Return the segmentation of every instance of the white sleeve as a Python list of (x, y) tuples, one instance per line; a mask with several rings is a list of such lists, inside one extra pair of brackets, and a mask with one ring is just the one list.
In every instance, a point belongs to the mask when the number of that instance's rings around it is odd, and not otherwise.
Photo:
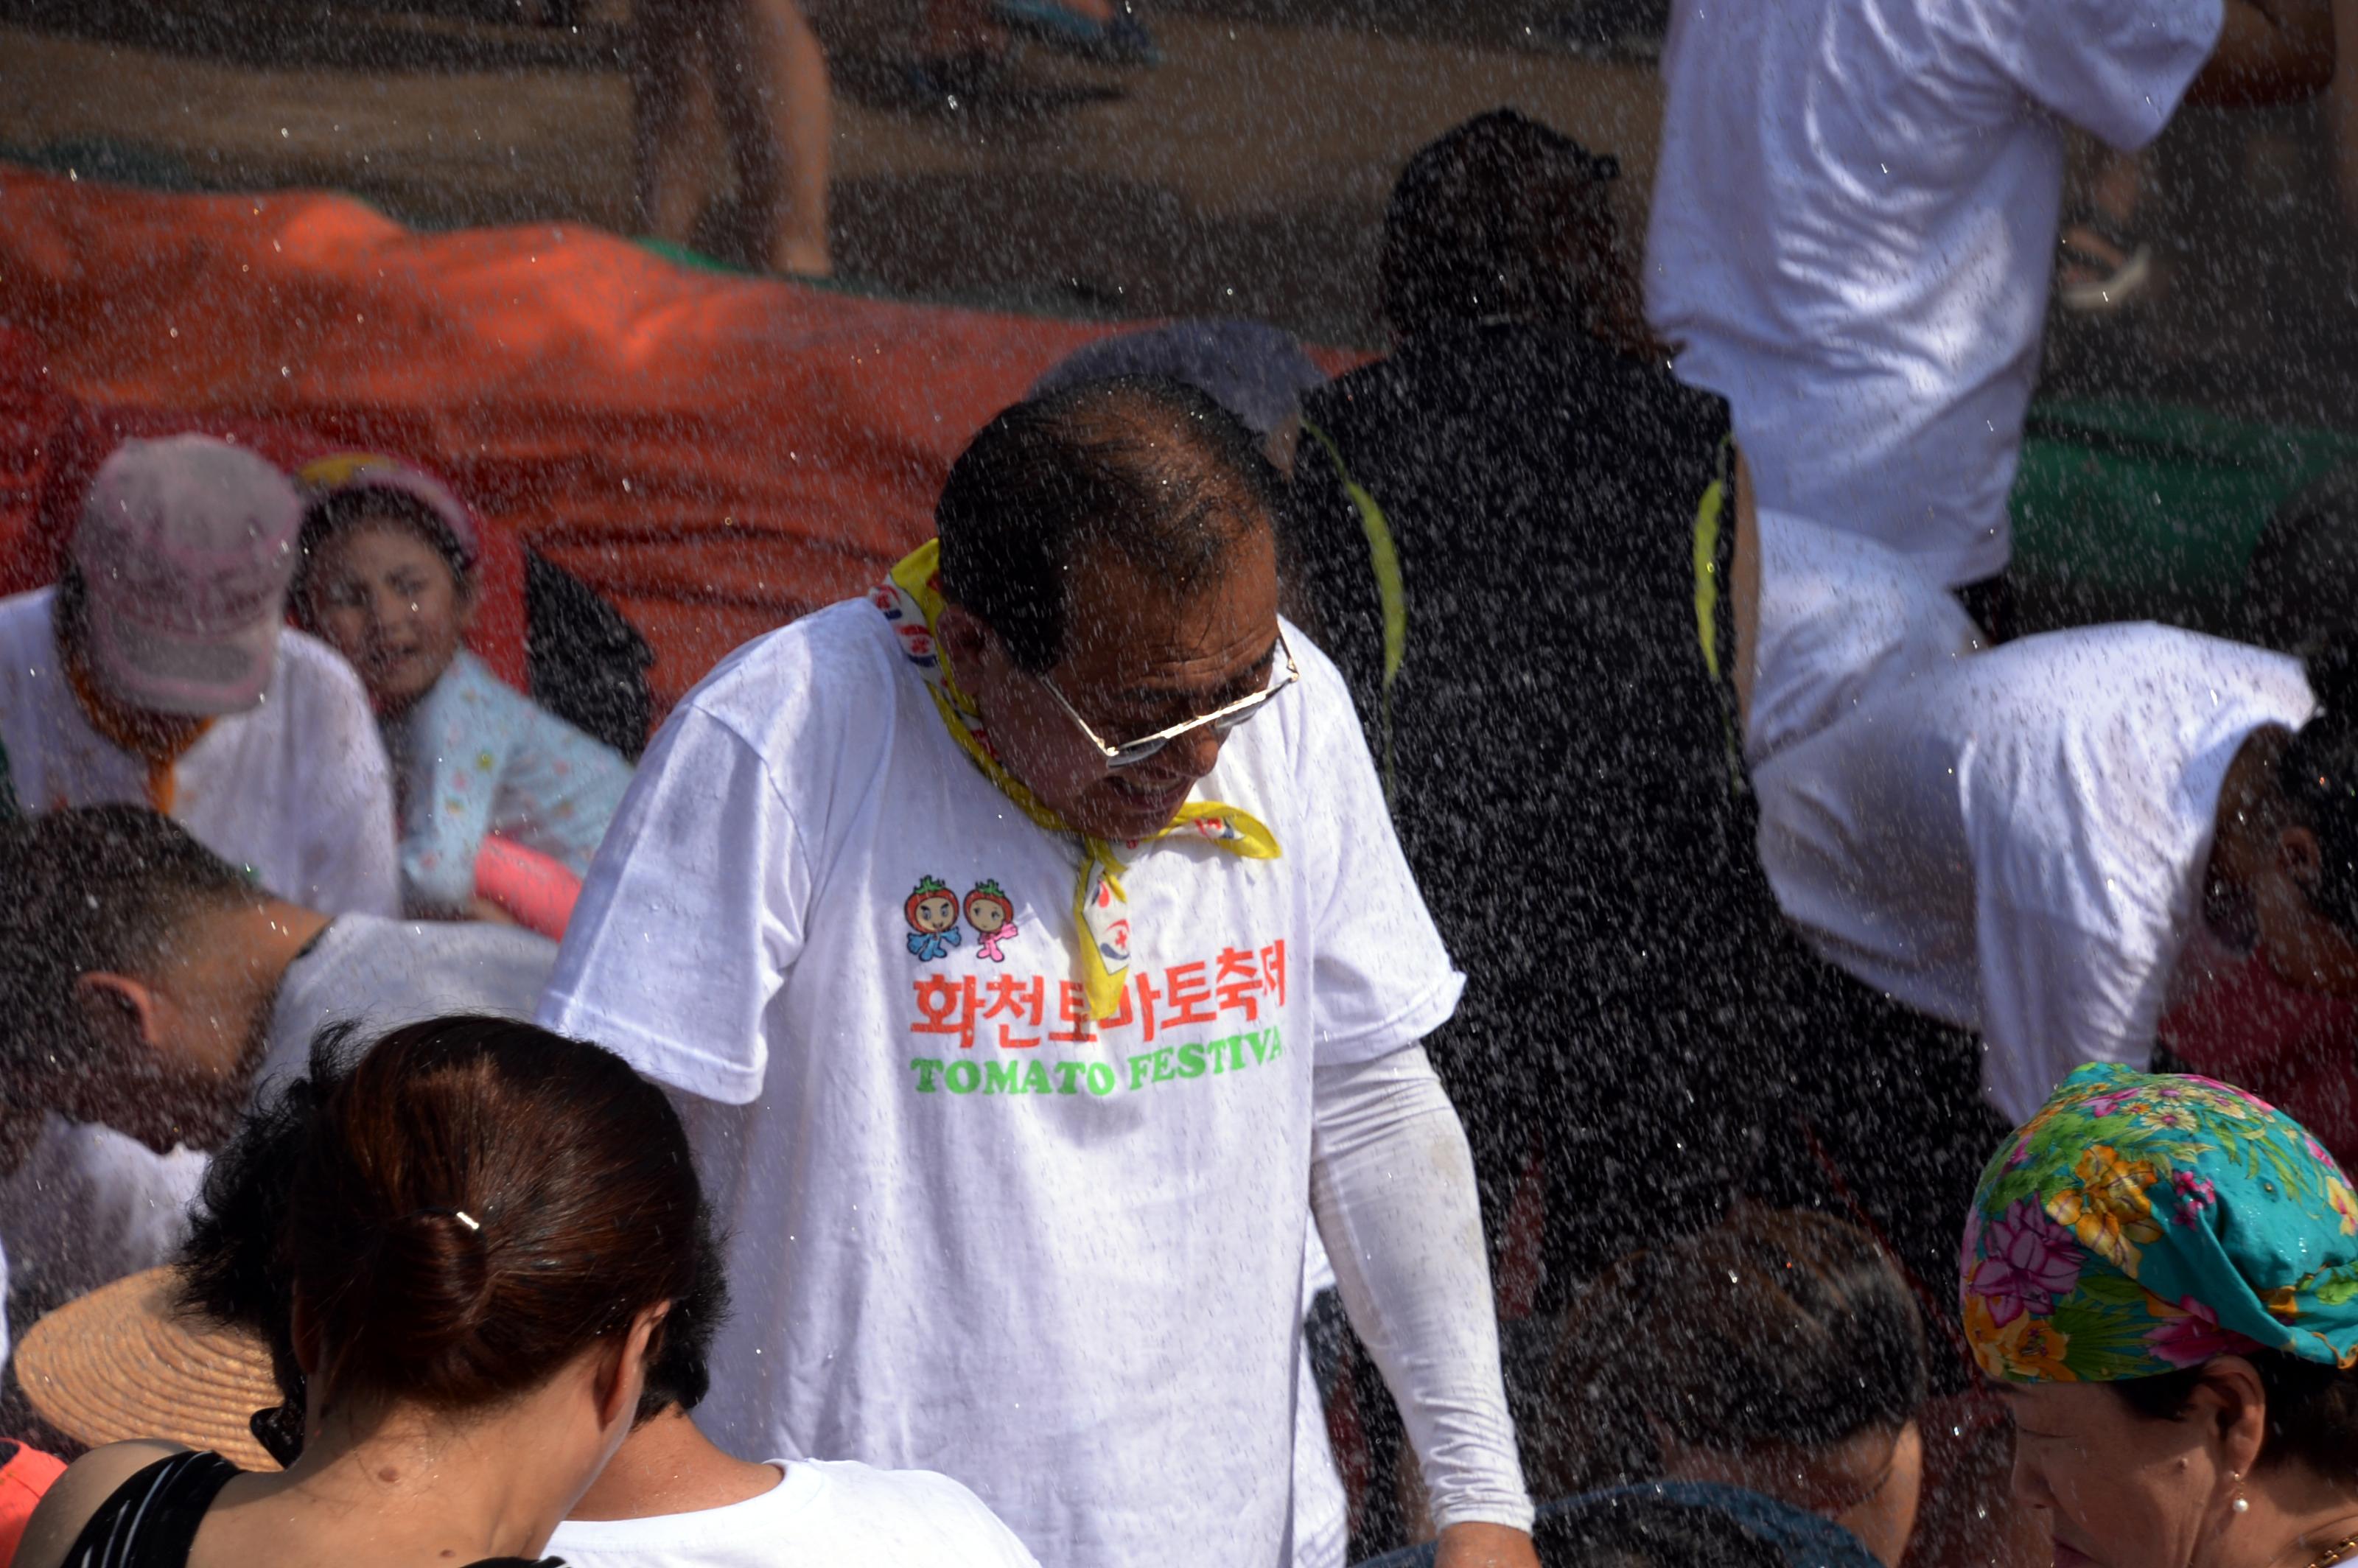
[(1386, 1378), (1419, 1458), (1437, 1525), (1485, 1520), (1528, 1530), (1535, 1514), (1522, 1476), (1500, 1371), (1496, 1316), (1471, 1157), (1463, 1129), (1421, 1045), (1374, 1060), (1314, 1070), (1312, 1206), (1352, 1324)]
[(1303, 667), (1303, 716), (1290, 757), (1303, 810), (1303, 843), (1287, 840), (1286, 854), (1302, 853), (1314, 902), (1314, 943), (1310, 980), (1315, 1031), (1315, 1063), (1377, 1059), (1415, 1044), (1451, 1017), (1466, 982), (1452, 962), (1403, 855), (1353, 702), (1339, 673), (1297, 628), (1287, 626), (1287, 638)]
[(2081, 1064), (2102, 1061), (2145, 1068), (2150, 1061), (2163, 966), (2136, 963), (2122, 952), (2119, 942), (2055, 916), (2006, 904), (1984, 891), (1976, 916), (1984, 1035), (1983, 1084), (1991, 1101), (2016, 1125), (2027, 1120), (2042, 1106), (2061, 1079)]
[(209, 1163), (208, 1155), (182, 1148), (162, 1155), (114, 1128), (70, 1121), (50, 1112), (24, 1162), (0, 1183), (0, 1230), (20, 1290), (43, 1310), (118, 1279), (167, 1262), (187, 1234), (188, 1206), (197, 1194)]
[(585, 881), (537, 1019), (544, 1027), (606, 1045), (658, 1082), (709, 1099), (741, 1105), (759, 1097), (766, 1066), (765, 1014), (802, 943), (802, 912), (808, 892), (807, 859), (797, 851), (794, 820), (763, 756), (730, 726), (698, 708), (683, 705), (657, 735), (625, 795)]
[(2101, 137), (2122, 152), (2140, 148), (2165, 127), (2184, 92), (2216, 47), (2224, 21), (2223, 0), (2029, 0), (2019, 7), (2013, 38), (1991, 40), (2001, 68), (2023, 92), (2050, 113)]
[(318, 794), (303, 806), (309, 830), (303, 859), (306, 887), (297, 899), (321, 913), (399, 916), (402, 908), (391, 768), (379, 731), (357, 677), (338, 661), (332, 668), (337, 678), (322, 696), (319, 719), (312, 726), (320, 762)]

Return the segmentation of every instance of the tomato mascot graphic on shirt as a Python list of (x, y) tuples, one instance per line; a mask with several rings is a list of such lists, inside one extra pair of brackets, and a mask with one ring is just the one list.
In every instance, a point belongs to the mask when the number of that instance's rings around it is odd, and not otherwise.
[(977, 957), (1004, 963), (1002, 945), (1020, 935), (1012, 904), (996, 881), (987, 880), (979, 883), (964, 899), (965, 916), (978, 935)]
[(904, 903), (904, 919), (912, 930), (905, 942), (910, 952), (921, 963), (946, 957), (950, 948), (961, 945), (963, 935), (957, 925), (959, 904), (956, 894), (938, 878), (924, 875)]

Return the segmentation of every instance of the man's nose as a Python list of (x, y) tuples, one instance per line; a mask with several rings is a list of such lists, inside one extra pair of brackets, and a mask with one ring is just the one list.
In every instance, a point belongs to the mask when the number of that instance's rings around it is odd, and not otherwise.
[(1174, 763), (1183, 766), (1191, 779), (1205, 777), (1213, 770), (1225, 738), (1223, 734), (1207, 723), (1174, 739), (1167, 749)]

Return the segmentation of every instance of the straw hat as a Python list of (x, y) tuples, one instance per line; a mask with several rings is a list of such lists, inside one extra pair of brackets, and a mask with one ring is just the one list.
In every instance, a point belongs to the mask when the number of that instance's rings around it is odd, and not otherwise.
[(162, 1438), (218, 1453), (244, 1470), (272, 1471), (279, 1467), (250, 1433), (249, 1416), (281, 1404), (268, 1351), (258, 1337), (243, 1332), (215, 1329), (185, 1319), (175, 1311), (175, 1271), (159, 1267), (120, 1280), (63, 1305), (39, 1319), (16, 1347), (13, 1368), (34, 1411), (63, 1434), (91, 1446), (134, 1438)]

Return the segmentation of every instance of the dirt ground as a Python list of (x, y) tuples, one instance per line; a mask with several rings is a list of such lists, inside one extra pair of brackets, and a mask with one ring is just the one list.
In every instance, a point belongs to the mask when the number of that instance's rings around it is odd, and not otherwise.
[[(848, 282), (897, 295), (1109, 317), (1218, 312), (1264, 317), (1325, 341), (1379, 346), (1371, 278), (1383, 198), (1401, 160), (1449, 124), (1501, 103), (1520, 105), (1623, 161), (1618, 202), (1636, 247), (1659, 135), (1661, 92), (1650, 64), (1583, 59), (1547, 39), (1570, 0), (1145, 0), (1165, 63), (1148, 72), (1076, 67), (1032, 48), (998, 93), (949, 107), (908, 85), (902, 44), (915, 5), (834, 0), (814, 13), (832, 58), (838, 100), (835, 254)], [(516, 21), (506, 0), (0, 0), (0, 154), (104, 177), (202, 189), (323, 185), (359, 193), (406, 222), (437, 227), (563, 218), (630, 230), (629, 0), (584, 0), (578, 25), (539, 27)], [(2263, 114), (2182, 114), (2156, 150), (2147, 226), (2166, 265), (2159, 299), (2125, 320), (2057, 320), (2049, 338), (2049, 390), (2182, 397), (2285, 422), (2358, 427), (2358, 247), (2332, 194), (2323, 114), (2313, 106)], [(699, 242), (722, 256), (741, 251), (723, 211)]]
[[(842, 6), (817, 14), (833, 59), (838, 96), (836, 254), (847, 277), (900, 294), (997, 302), (1065, 314), (1217, 311), (1264, 316), (1325, 338), (1373, 341), (1369, 281), (1383, 196), (1401, 160), (1451, 123), (1503, 102), (1517, 104), (1624, 158), (1629, 217), (1638, 220), (1659, 120), (1659, 86), (1647, 65), (1591, 63), (1527, 42), (1504, 16), (1429, 15), (1407, 5), (1314, 14), (1310, 5), (1155, 10), (1152, 16), (1167, 60), (1151, 72), (1078, 68), (1030, 49), (1001, 93), (951, 109), (908, 86), (899, 54), (906, 7)], [(354, 191), (408, 222), (436, 227), (560, 217), (630, 228), (626, 8), (617, 0), (593, 5), (579, 27), (546, 28), (391, 6), (355, 10), (259, 0), (155, 0), (146, 4), (0, 0), (0, 150), (49, 163), (84, 158), (101, 174), (208, 187), (323, 185)], [(711, 249), (732, 249), (724, 222), (707, 235)]]

